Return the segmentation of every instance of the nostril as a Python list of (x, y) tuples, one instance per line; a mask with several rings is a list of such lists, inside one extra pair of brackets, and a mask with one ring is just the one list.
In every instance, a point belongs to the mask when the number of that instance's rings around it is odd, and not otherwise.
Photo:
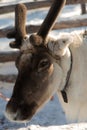
[(14, 121), (18, 120), (17, 119), (17, 117), (14, 117)]
[(20, 115), (20, 110), (19, 112), (18, 107), (16, 111), (13, 111), (15, 110), (10, 107), (6, 107), (6, 111), (5, 114), (6, 118), (10, 120), (11, 121), (17, 121)]
[(11, 99), (7, 104), (6, 107), (6, 111), (10, 112), (9, 111), (12, 113), (15, 113), (17, 111), (18, 105), (18, 104), (15, 100)]
[(17, 112), (15, 113), (9, 112), (11, 111), (6, 111), (5, 115), (7, 118), (8, 119), (11, 121), (16, 121), (17, 119)]

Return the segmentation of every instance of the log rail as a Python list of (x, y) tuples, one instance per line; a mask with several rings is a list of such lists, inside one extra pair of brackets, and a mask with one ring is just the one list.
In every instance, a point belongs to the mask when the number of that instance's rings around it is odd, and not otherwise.
[[(64, 29), (68, 28), (72, 28), (84, 26), (87, 26), (87, 18), (83, 19), (73, 20), (66, 21), (62, 21), (58, 23), (55, 24), (53, 28), (53, 30)], [(12, 27), (7, 28), (9, 27), (2, 29), (0, 29), (0, 38), (2, 38), (6, 37), (7, 33), (11, 32), (11, 31), (15, 29)], [(27, 33), (32, 33), (37, 32), (37, 31), (40, 27), (40, 25), (29, 25), (25, 28), (27, 28)]]
[[(28, 2), (24, 3), (27, 7), (28, 10), (31, 10), (39, 8), (48, 8), (51, 4), (53, 0), (44, 1), (44, 0), (43, 1), (33, 2)], [(10, 5), (0, 6), (0, 14), (4, 14), (9, 13), (14, 11), (16, 4), (12, 5)], [(66, 3), (66, 5), (75, 4), (80, 4), (87, 3), (87, 0), (67, 0)]]

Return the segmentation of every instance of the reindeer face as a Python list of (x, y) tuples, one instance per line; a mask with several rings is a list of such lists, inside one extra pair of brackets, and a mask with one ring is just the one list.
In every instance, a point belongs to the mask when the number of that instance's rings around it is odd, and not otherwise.
[(21, 121), (27, 120), (31, 119), (31, 118), (38, 110), (42, 105), (46, 103), (53, 94), (54, 92), (52, 88), (51, 90), (51, 84), (53, 84), (53, 75), (54, 71), (53, 62), (51, 56), (46, 52), (41, 52), (39, 50), (32, 54), (21, 54), (19, 58), (17, 60), (17, 67), (19, 72), (18, 75), (16, 83), (14, 87), (13, 93), (10, 101), (8, 102), (6, 110), (7, 112), (7, 116), (10, 120)]
[[(54, 23), (56, 18), (61, 10), (64, 4), (65, 4), (65, 0), (54, 0), (54, 1), (50, 9), (46, 18), (45, 19), (36, 35), (31, 35), (29, 39), (28, 38), (30, 44), (26, 45), (26, 41), (24, 45), (27, 47), (27, 51), (23, 51), (23, 46), (22, 41), (25, 40), (26, 34), (25, 24), (26, 18), (26, 7), (22, 4), (17, 5), (15, 9), (15, 31), (12, 32), (8, 34), (8, 37), (11, 38), (15, 38), (15, 41), (10, 43), (10, 46), (13, 48), (17, 48), (22, 49), (21, 52), (21, 53), (16, 62), (16, 65), (18, 69), (18, 75), (14, 88), (12, 96), (6, 107), (6, 112), (7, 118), (8, 118), (13, 121), (25, 121), (31, 119), (34, 114), (47, 102), (56, 91), (61, 82), (62, 74), (60, 66), (56, 63), (54, 58), (50, 54), (47, 48), (46, 42), (46, 38)], [(28, 50), (29, 48), (29, 52)], [(33, 48), (33, 52), (32, 50)]]

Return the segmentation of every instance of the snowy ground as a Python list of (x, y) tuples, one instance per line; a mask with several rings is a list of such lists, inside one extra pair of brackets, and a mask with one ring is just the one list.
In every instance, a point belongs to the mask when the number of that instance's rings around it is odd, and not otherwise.
[[(56, 95), (55, 95), (53, 101), (49, 101), (49, 103), (36, 115), (33, 118), (29, 123), (25, 124), (17, 124), (9, 122), (5, 117), (4, 114), (5, 109), (6, 101), (0, 98), (0, 130), (62, 130), (60, 129), (65, 130), (87, 130), (87, 124), (79, 124), (67, 126), (65, 126), (67, 123), (64, 112), (61, 107)], [(81, 16), (80, 17), (81, 12), (80, 9), (80, 5), (75, 5), (77, 6), (66, 6), (62, 12), (61, 17), (60, 15), (59, 21), (64, 20), (70, 19), (82, 18), (86, 17), (87, 19), (87, 15)], [(47, 13), (47, 8), (46, 10), (44, 9), (45, 10), (28, 11), (27, 23), (34, 24), (41, 23), (45, 17)], [(0, 28), (6, 27), (9, 26), (13, 26), (14, 24), (14, 15), (12, 12), (11, 14), (1, 15), (0, 18)], [(9, 74), (13, 74), (17, 73), (17, 71), (15, 67), (14, 63), (3, 63), (5, 64), (0, 64), (0, 74), (8, 75)], [(2, 82), (0, 82), (0, 92), (2, 92), (5, 96), (10, 97), (11, 95), (14, 84), (10, 83)], [(4, 50), (5, 51), (9, 51), (10, 49), (8, 45), (8, 44), (10, 40), (9, 40), (5, 38), (1, 38), (0, 41), (0, 51)], [(74, 30), (78, 30), (77, 29), (72, 28), (74, 29), (70, 29), (55, 31), (51, 32), (51, 36), (52, 35), (56, 37), (59, 33), (60, 32), (70, 32)], [(79, 31), (86, 29), (87, 29), (87, 27), (78, 28)], [(7, 1), (5, 0), (4, 1), (0, 6)], [(12, 0), (8, 0), (9, 3)], [(15, 0), (12, 1), (15, 2)], [(22, 1), (24, 0), (20, 0)]]

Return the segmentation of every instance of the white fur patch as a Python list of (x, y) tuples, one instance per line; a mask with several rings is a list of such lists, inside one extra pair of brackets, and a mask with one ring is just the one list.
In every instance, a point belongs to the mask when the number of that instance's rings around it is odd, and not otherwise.
[(52, 41), (48, 42), (48, 47), (52, 54), (53, 53), (54, 55), (63, 56), (64, 56), (67, 50), (68, 46), (72, 43), (73, 43), (73, 37), (69, 35), (63, 35), (63, 36), (54, 41)]
[(26, 39), (23, 39), (21, 49), (20, 47), (21, 52), (26, 52), (28, 50), (32, 50), (33, 48), (32, 44), (30, 44), (29, 37), (30, 36), (26, 36)]

